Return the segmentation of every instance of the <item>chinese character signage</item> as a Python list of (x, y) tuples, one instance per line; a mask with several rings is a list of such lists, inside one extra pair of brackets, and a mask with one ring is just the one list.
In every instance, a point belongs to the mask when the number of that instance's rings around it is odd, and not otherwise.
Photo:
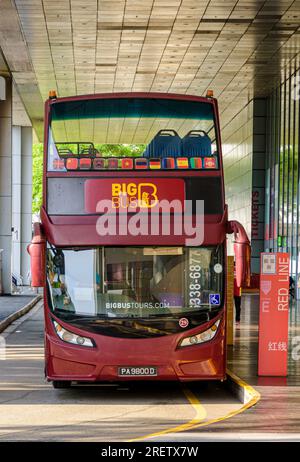
[(289, 305), (289, 253), (261, 253), (260, 299), (259, 330), (259, 346), (258, 369), (258, 375), (267, 376), (287, 376), (288, 347), (288, 327)]

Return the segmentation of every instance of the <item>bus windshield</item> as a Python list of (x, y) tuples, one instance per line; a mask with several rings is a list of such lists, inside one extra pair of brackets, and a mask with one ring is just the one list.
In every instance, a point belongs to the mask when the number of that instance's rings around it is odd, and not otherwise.
[(48, 151), (48, 171), (107, 170), (207, 169), (218, 169), (218, 159), (215, 122), (213, 104), (209, 102), (156, 98), (133, 98), (93, 99), (69, 101), (58, 101), (51, 104)]
[(56, 315), (69, 313), (73, 315), (112, 318), (147, 318), (155, 316), (170, 316), (180, 314), (194, 313), (200, 310), (221, 309), (223, 301), (223, 246), (194, 248), (180, 247), (114, 247), (79, 249), (61, 249), (49, 247), (47, 251), (47, 276), (50, 304)]

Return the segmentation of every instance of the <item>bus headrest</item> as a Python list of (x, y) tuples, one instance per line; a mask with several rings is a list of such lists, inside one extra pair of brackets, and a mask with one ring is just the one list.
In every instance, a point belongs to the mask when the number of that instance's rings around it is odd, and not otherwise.
[(206, 157), (211, 156), (212, 152), (211, 145), (211, 141), (207, 133), (203, 130), (190, 130), (185, 136), (182, 140), (182, 152), (184, 156), (189, 157)]
[(154, 157), (159, 158), (170, 157), (181, 157), (181, 139), (175, 130), (160, 130), (151, 141), (144, 152), (142, 156), (147, 158)]

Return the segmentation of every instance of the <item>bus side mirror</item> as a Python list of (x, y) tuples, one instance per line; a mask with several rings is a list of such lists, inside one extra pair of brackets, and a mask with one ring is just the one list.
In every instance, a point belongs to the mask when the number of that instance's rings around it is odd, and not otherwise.
[(238, 287), (250, 287), (250, 261), (251, 251), (249, 243), (245, 243), (235, 242), (234, 245), (235, 261), (236, 267), (235, 265), (236, 273), (236, 282)]
[(250, 278), (251, 270), (250, 272), (251, 249), (249, 240), (246, 232), (243, 226), (239, 222), (235, 221), (229, 221), (228, 223), (229, 227), (228, 232), (230, 233), (234, 233), (234, 244), (235, 262), (235, 266), (236, 282), (238, 287), (250, 287)]
[(45, 273), (45, 262), (46, 242), (45, 238), (43, 234), (42, 227), (41, 223), (36, 222), (38, 223), (34, 223), (34, 230), (32, 240), (30, 244), (28, 245), (27, 250), (30, 256), (31, 278), (31, 287), (44, 287)]

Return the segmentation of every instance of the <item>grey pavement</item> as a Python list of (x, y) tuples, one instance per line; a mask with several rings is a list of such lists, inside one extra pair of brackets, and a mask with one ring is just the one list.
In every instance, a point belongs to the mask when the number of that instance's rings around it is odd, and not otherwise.
[[(43, 305), (41, 300), (28, 314), (11, 325), (2, 335), (6, 343), (6, 359), (0, 362), (0, 441), (126, 441), (140, 438), (150, 442), (160, 441), (171, 442), (187, 441), (192, 442), (217, 441), (300, 441), (300, 426), (298, 410), (298, 395), (287, 399), (287, 394), (293, 395), (294, 386), (277, 387), (278, 392), (271, 386), (272, 393), (268, 393), (270, 386), (258, 387), (263, 394), (262, 398), (255, 407), (225, 419), (224, 417), (241, 410), (241, 406), (222, 383), (198, 383), (188, 384), (183, 387), (178, 383), (149, 382), (104, 384), (96, 386), (74, 386), (70, 389), (56, 390), (44, 380), (43, 319)], [(243, 342), (243, 349), (237, 342), (236, 350), (245, 350), (250, 341), (242, 333), (253, 324), (247, 322), (250, 305), (256, 313), (256, 297), (247, 297), (244, 302), (242, 324), (239, 340)], [(183, 388), (187, 388), (194, 397), (193, 404), (187, 398)]]
[(37, 295), (33, 293), (32, 295), (1, 295), (0, 298), (0, 321), (1, 321), (17, 311), (23, 308), (24, 307), (33, 300), (36, 296)]
[[(6, 359), (0, 362), (0, 441), (126, 441), (155, 433), (163, 439), (176, 427), (186, 430), (185, 425), (194, 422), (215, 419), (239, 409), (241, 405), (221, 383), (198, 383), (185, 385), (197, 400), (191, 404), (179, 383), (173, 382), (152, 382), (102, 384), (98, 386), (75, 386), (70, 389), (56, 390), (44, 380), (43, 318), (43, 306), (41, 300), (33, 310), (10, 326), (2, 335), (6, 343)], [(201, 440), (201, 432), (194, 434), (194, 440)], [(186, 434), (180, 432), (180, 437), (184, 440)]]

